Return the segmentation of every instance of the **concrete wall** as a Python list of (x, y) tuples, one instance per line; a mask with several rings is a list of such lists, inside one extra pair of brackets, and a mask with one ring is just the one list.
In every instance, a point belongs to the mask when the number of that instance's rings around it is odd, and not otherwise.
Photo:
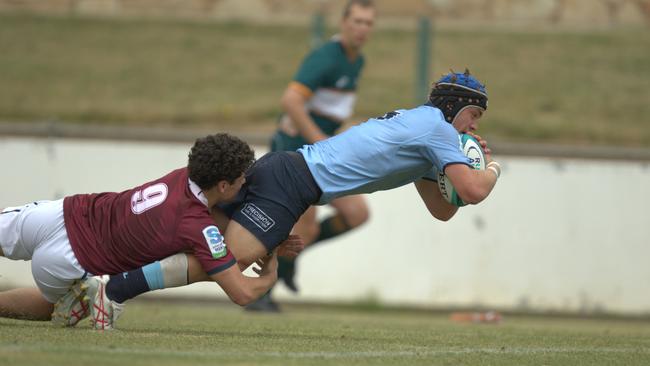
[[(276, 294), (281, 299), (300, 301), (348, 301), (371, 300), (384, 303), (442, 307), (455, 305), (496, 307), (506, 309), (647, 314), (650, 307), (650, 293), (647, 281), (650, 276), (650, 214), (650, 162), (502, 156), (503, 176), (491, 196), (481, 205), (462, 208), (454, 219), (446, 223), (431, 220), (412, 186), (368, 195), (373, 217), (367, 225), (341, 239), (306, 252), (299, 262), (300, 296), (292, 296), (280, 285)], [(37, 199), (52, 199), (75, 193), (122, 190), (156, 177), (184, 164), (190, 143), (168, 143), (10, 137), (0, 137), (0, 206), (16, 205)], [(0, 287), (32, 285), (28, 263), (0, 259)], [(215, 284), (206, 283), (158, 293), (175, 295), (224, 296)]]
[[(650, 0), (425, 0), (375, 0), (382, 20), (379, 24), (391, 24), (411, 22), (413, 18), (424, 15), (432, 17), (442, 24), (459, 25), (481, 24), (494, 25), (535, 25), (546, 24), (555, 26), (562, 25), (573, 27), (597, 27), (617, 25), (650, 24)], [(320, 10), (329, 15), (330, 21), (337, 21), (345, 0), (138, 0), (0, 0), (0, 11), (32, 11), (45, 13), (110, 16), (163, 17), (254, 21), (258, 22), (307, 23), (315, 11)]]

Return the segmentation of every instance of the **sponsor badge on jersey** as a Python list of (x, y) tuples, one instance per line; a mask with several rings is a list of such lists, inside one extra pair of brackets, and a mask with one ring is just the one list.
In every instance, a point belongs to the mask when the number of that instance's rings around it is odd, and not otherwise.
[(213, 258), (218, 259), (223, 257), (227, 254), (227, 250), (223, 235), (221, 235), (219, 230), (216, 226), (212, 225), (203, 229), (203, 234), (210, 250)]
[(336, 81), (335, 86), (340, 89), (343, 89), (347, 87), (350, 83), (350, 78), (347, 76), (345, 75), (341, 77)]

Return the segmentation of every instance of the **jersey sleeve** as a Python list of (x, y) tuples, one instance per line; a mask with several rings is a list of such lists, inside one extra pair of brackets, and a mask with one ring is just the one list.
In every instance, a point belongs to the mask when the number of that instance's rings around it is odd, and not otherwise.
[(181, 225), (179, 239), (185, 242), (201, 264), (205, 272), (209, 275), (213, 275), (231, 267), (236, 264), (236, 259), (229, 250), (225, 242), (224, 237), (218, 228), (210, 218), (200, 220), (187, 220)]
[(293, 83), (297, 83), (301, 84), (309, 89), (313, 92), (321, 86), (325, 84), (328, 74), (332, 65), (334, 58), (327, 55), (323, 48), (321, 48), (312, 52), (306, 56), (293, 79)]
[(460, 145), (459, 135), (455, 129), (450, 125), (441, 125), (436, 127), (427, 138), (423, 152), (433, 165), (433, 170), (437, 172), (444, 172), (445, 166), (452, 164), (464, 164), (471, 166), (469, 160), (461, 150)]
[(422, 179), (438, 182), (438, 170), (436, 166), (434, 165), (427, 173), (422, 176)]

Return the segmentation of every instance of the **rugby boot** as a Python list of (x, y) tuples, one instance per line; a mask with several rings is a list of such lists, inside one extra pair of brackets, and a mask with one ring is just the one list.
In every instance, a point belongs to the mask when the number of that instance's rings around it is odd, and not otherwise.
[(91, 325), (98, 330), (111, 330), (115, 328), (115, 323), (123, 311), (124, 305), (116, 302), (109, 299), (106, 293), (106, 285), (110, 278), (108, 275), (92, 277), (86, 280), (88, 287), (87, 291), (90, 302), (89, 304), (91, 319)]
[(72, 327), (77, 325), (82, 320), (90, 315), (89, 306), (89, 300), (87, 293), (88, 285), (82, 280), (76, 280), (67, 293), (55, 303), (52, 315), (52, 323), (57, 326), (66, 327)]

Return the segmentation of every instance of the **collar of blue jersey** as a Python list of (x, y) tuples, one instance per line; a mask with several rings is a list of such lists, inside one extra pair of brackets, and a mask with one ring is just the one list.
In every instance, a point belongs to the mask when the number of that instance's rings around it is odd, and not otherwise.
[(438, 107), (434, 105), (433, 105), (431, 101), (429, 101), (425, 103), (424, 102), (423, 106), (426, 106), (438, 109), (443, 115), (443, 119), (445, 119), (445, 117), (443, 111)]
[(191, 191), (196, 198), (207, 207), (208, 205), (208, 200), (206, 196), (203, 193), (200, 187), (194, 182), (190, 179), (188, 177), (188, 185)]

